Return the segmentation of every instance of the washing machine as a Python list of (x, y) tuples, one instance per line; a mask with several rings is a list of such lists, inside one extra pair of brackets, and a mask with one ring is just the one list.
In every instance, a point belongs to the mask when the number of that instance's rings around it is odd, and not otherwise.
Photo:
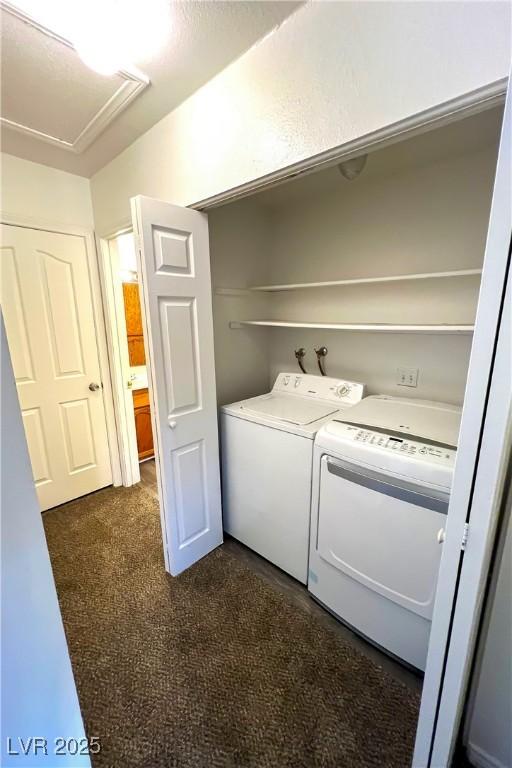
[(270, 393), (222, 407), (220, 416), (221, 434), (223, 519), (225, 531), (303, 583), (307, 584), (313, 444), (316, 432), (326, 422), (359, 402), (365, 393), (363, 384), (327, 377), (282, 372), (278, 375)]
[(461, 412), (457, 406), (435, 402), (371, 395), (322, 426), (315, 438), (308, 587), (311, 594), (342, 621), (388, 652), (418, 669), (424, 671), (440, 560), (456, 454)]

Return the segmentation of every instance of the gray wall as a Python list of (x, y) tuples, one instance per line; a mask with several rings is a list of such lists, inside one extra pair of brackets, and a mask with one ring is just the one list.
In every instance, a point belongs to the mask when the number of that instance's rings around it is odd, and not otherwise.
[(511, 768), (512, 764), (512, 490), (508, 496), (507, 511), (508, 518), (505, 529), (505, 539), (498, 566), (498, 574), (494, 592), (486, 619), (486, 626), (479, 648), (479, 664), (470, 695), (470, 705), (465, 727), (464, 740), (471, 762), (478, 768)]
[[(38, 501), (36, 495), (3, 321), (1, 317), (1, 580), (2, 587), (1, 688), (1, 766), (11, 766), (90, 766), (89, 757), (56, 757), (53, 748), (55, 737), (84, 738), (84, 730), (59, 607)], [(30, 736), (47, 738), (48, 754), (8, 755), (7, 738), (11, 738), (12, 747), (21, 753), (18, 737), (26, 742)]]

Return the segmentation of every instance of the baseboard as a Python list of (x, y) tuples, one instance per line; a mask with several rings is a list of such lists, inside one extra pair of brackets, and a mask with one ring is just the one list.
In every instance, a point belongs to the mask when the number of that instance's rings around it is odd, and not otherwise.
[(496, 758), (478, 746), (469, 742), (466, 747), (468, 759), (475, 768), (507, 768), (504, 763), (502, 763)]

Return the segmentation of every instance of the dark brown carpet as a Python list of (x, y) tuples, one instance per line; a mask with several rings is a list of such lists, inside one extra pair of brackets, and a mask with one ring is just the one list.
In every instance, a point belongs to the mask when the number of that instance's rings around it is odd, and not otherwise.
[(405, 768), (410, 764), (419, 703), (419, 697), (337, 635), (281, 595), (221, 547), (177, 579), (164, 573), (157, 503), (145, 489), (135, 489), (107, 489), (44, 514), (44, 522), (86, 728), (89, 736), (99, 735), (103, 748), (93, 765), (126, 768), (244, 768)]

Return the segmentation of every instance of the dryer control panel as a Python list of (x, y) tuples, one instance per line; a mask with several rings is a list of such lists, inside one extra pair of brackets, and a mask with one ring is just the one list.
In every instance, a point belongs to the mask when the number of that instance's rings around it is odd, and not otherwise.
[(352, 425), (336, 421), (328, 424), (326, 428), (330, 433), (334, 427), (341, 438), (372, 448), (379, 449), (406, 457), (442, 464), (450, 468), (455, 463), (456, 449), (448, 447), (416, 441), (409, 438), (368, 429), (363, 426)]
[(357, 404), (365, 395), (365, 385), (360, 383), (315, 375), (283, 372), (278, 375), (273, 387), (273, 392), (285, 392), (303, 397), (309, 397), (335, 403), (340, 407)]

